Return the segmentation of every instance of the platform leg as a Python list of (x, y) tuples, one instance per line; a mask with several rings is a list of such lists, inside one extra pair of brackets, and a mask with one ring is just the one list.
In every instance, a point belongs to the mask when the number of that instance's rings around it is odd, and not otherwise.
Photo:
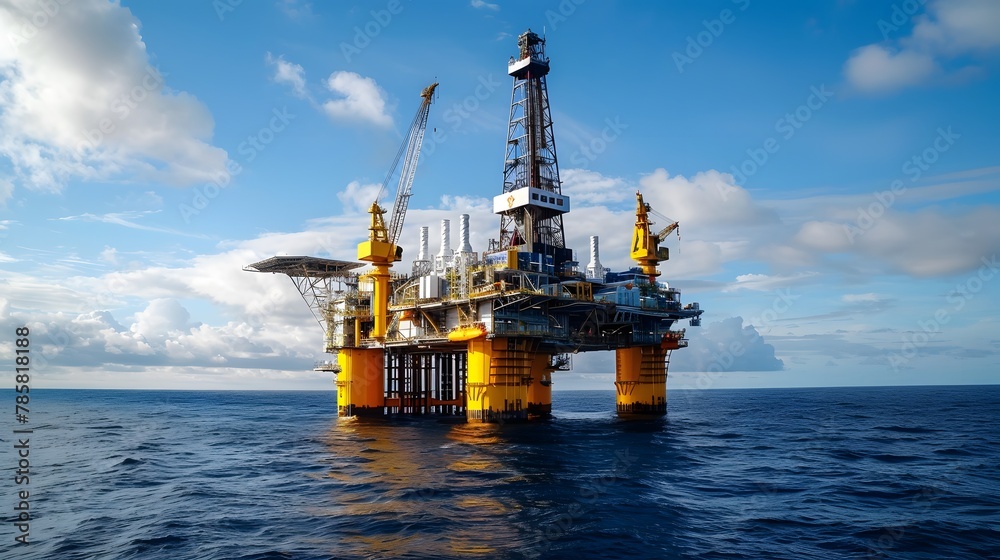
[(666, 384), (667, 370), (666, 359), (668, 351), (658, 345), (616, 349), (616, 389), (617, 411), (620, 416), (637, 415), (664, 415), (666, 411)]
[(343, 348), (338, 351), (338, 363), (341, 369), (336, 380), (339, 417), (360, 416), (381, 416), (385, 412), (384, 381), (384, 351), (380, 348)]

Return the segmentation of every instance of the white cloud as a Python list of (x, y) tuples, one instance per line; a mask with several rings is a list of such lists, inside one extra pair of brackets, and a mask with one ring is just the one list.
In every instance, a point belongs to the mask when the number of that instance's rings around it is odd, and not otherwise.
[[(638, 185), (630, 185), (625, 179), (608, 177), (594, 171), (573, 168), (563, 171), (564, 181), (563, 192), (572, 197), (572, 213), (564, 220), (567, 245), (583, 252), (589, 245), (589, 235), (600, 236), (602, 263), (616, 270), (635, 265), (627, 256), (635, 217), (635, 193), (638, 189), (654, 211), (680, 223), (683, 238), (671, 236), (664, 244), (671, 250), (671, 260), (661, 263), (662, 279), (690, 278), (719, 272), (724, 262), (752, 257), (753, 238), (750, 233), (758, 234), (757, 228), (766, 228), (780, 225), (776, 212), (753, 200), (749, 192), (735, 184), (732, 175), (711, 171), (698, 173), (689, 179), (683, 176), (671, 176), (662, 168), (640, 179)], [(665, 219), (653, 216), (654, 228), (664, 227), (670, 223)]]
[(1000, 46), (1000, 33), (996, 33), (1000, 26), (1000, 4), (993, 0), (939, 0), (929, 4), (930, 15), (921, 16), (913, 29), (912, 36), (906, 41), (915, 48), (928, 47), (940, 52), (955, 55), (973, 51), (984, 51)]
[(776, 223), (778, 219), (776, 213), (753, 200), (749, 192), (737, 185), (731, 175), (713, 170), (697, 173), (689, 179), (681, 175), (671, 176), (662, 168), (642, 178), (639, 183), (645, 202), (650, 203), (653, 209), (680, 223), (682, 229), (702, 231), (720, 226), (749, 226)]
[(130, 331), (148, 340), (163, 340), (172, 335), (191, 331), (189, 312), (173, 299), (163, 298), (150, 301), (146, 309), (136, 315)]
[(815, 277), (818, 273), (811, 271), (805, 271), (792, 274), (780, 275), (774, 275), (751, 273), (736, 276), (736, 282), (722, 290), (724, 292), (730, 292), (742, 289), (758, 291), (768, 291), (801, 283)]
[(288, 84), (292, 89), (296, 96), (306, 98), (308, 94), (306, 87), (305, 75), (303, 67), (298, 64), (286, 61), (283, 56), (274, 57), (269, 51), (265, 58), (266, 62), (274, 67), (275, 72), (272, 78), (273, 82)]
[(876, 303), (882, 301), (881, 297), (874, 293), (863, 293), (861, 294), (846, 294), (842, 295), (841, 300), (845, 303), (853, 304), (858, 303)]
[(331, 74), (327, 81), (327, 85), (331, 92), (341, 95), (341, 98), (328, 100), (323, 104), (323, 108), (327, 115), (335, 121), (357, 121), (370, 122), (379, 126), (388, 127), (392, 125), (392, 118), (386, 111), (386, 104), (383, 91), (372, 78), (362, 76), (354, 72), (338, 71)]
[(569, 168), (560, 171), (562, 183), (561, 192), (571, 198), (571, 204), (605, 204), (621, 202), (630, 198), (634, 198), (634, 193), (623, 179), (605, 176), (595, 171), (577, 168)]
[(800, 230), (794, 236), (795, 241), (807, 249), (816, 249), (828, 252), (842, 252), (850, 249), (851, 245), (850, 240), (846, 235), (842, 224), (819, 221), (809, 221), (802, 225)]
[(117, 249), (106, 245), (100, 254), (100, 259), (105, 262), (112, 264), (118, 264), (118, 256)]
[(881, 93), (893, 91), (924, 82), (938, 70), (932, 57), (924, 53), (905, 50), (894, 52), (883, 46), (873, 44), (857, 49), (845, 65), (845, 73), (849, 81), (859, 90), (868, 93)]
[[(766, 342), (754, 326), (744, 324), (742, 317), (731, 317), (717, 322), (710, 323), (703, 327), (686, 330), (686, 336), (689, 340), (689, 347), (672, 353), (670, 363), (670, 371), (683, 372), (710, 372), (714, 373), (742, 371), (779, 371), (785, 368), (783, 361), (775, 356), (775, 347)], [(714, 379), (710, 376), (705, 379), (714, 385)]]
[[(996, 254), (1000, 245), (1000, 208), (988, 206), (969, 210), (946, 212), (936, 209), (926, 209), (916, 212), (908, 212), (891, 208), (862, 229), (853, 218), (836, 221), (809, 221), (791, 238), (792, 246), (809, 252), (817, 259), (833, 254), (848, 254), (854, 267), (863, 267), (870, 272), (901, 273), (916, 277), (930, 277), (954, 275), (977, 269), (984, 259)], [(828, 211), (846, 216), (857, 216), (856, 210), (851, 211), (850, 200), (844, 200), (841, 209), (846, 212), (837, 212), (836, 202), (827, 201)]]
[(500, 8), (499, 4), (490, 3), (483, 0), (470, 0), (470, 6), (479, 9), (486, 9), (494, 11), (498, 11)]
[(273, 82), (289, 85), (295, 96), (309, 100), (314, 107), (320, 107), (327, 116), (338, 122), (369, 122), (381, 127), (391, 127), (393, 120), (386, 106), (385, 93), (372, 78), (347, 71), (335, 71), (327, 78), (326, 87), (337, 96), (318, 105), (309, 92), (304, 68), (298, 64), (285, 60), (283, 55), (275, 56), (269, 52), (265, 55), (266, 62), (274, 68)]
[(337, 197), (342, 203), (345, 212), (367, 212), (374, 201), (379, 192), (381, 185), (373, 183), (363, 184), (358, 181), (352, 181), (346, 186), (344, 190), (337, 192)]
[(0, 138), (0, 154), (10, 160), (19, 183), (38, 189), (59, 190), (69, 179), (102, 180), (138, 180), (183, 185), (209, 180), (224, 169), (227, 152), (210, 144), (214, 122), (207, 108), (190, 94), (169, 90), (163, 73), (152, 67), (139, 30), (140, 25), (127, 8), (102, 0), (81, 0), (59, 5), (60, 11), (30, 36), (24, 25), (38, 9), (38, 3), (26, 0), (11, 0), (0, 6), (0, 28), (11, 30), (0, 54), (0, 126), (5, 132)]
[(910, 35), (886, 44), (871, 44), (855, 50), (844, 66), (845, 75), (851, 85), (862, 93), (885, 93), (924, 83), (939, 75), (950, 75), (953, 79), (977, 73), (979, 69), (974, 65), (967, 65), (965, 58), (969, 55), (975, 58), (994, 56), (1000, 44), (1000, 35), (996, 31), (1000, 26), (1000, 3), (993, 0), (936, 0), (928, 3), (927, 13), (918, 17)]

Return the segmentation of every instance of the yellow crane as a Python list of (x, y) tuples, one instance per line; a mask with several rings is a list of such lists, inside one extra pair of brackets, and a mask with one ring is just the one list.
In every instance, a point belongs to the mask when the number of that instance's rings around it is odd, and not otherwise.
[[(437, 83), (433, 83), (421, 91), (422, 102), (412, 122), (405, 141), (401, 146), (376, 198), (368, 211), (371, 216), (368, 240), (358, 244), (358, 259), (372, 264), (373, 271), (366, 275), (373, 280), (372, 308), (374, 324), (371, 336), (376, 339), (384, 339), (388, 325), (389, 269), (392, 263), (402, 259), (402, 248), (396, 245), (401, 233), (428, 118), (429, 109)], [(378, 199), (386, 188), (401, 159), (403, 163), (390, 221), (387, 226), (384, 216), (387, 211), (378, 203)]]
[(669, 259), (669, 249), (658, 246), (668, 235), (679, 228), (679, 222), (674, 221), (657, 233), (651, 231), (652, 223), (649, 219), (649, 214), (653, 212), (649, 204), (645, 203), (641, 193), (637, 191), (636, 196), (637, 201), (636, 218), (630, 257), (637, 262), (642, 272), (648, 275), (651, 282), (654, 282), (656, 277), (660, 275), (658, 268), (658, 263)]

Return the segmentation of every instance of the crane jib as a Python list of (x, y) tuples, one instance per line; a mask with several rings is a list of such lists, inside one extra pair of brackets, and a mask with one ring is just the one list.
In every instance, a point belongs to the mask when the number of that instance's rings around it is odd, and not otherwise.
[(388, 242), (395, 245), (401, 235), (412, 187), (429, 113), (429, 107), (431, 103), (434, 90), (438, 84), (434, 83), (423, 90), (421, 96), (423, 100), (411, 124), (404, 142), (401, 146), (381, 188), (379, 194), (385, 189), (402, 157), (402, 168), (400, 173), (396, 196), (387, 230)]

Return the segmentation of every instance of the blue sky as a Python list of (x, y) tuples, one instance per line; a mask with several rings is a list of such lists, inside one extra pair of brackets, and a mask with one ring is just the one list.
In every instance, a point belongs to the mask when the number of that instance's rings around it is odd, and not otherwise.
[[(287, 278), (243, 272), (240, 267), (277, 253), (351, 259), (366, 230), (367, 209), (419, 103), (421, 88), (440, 81), (403, 237), (415, 240), (417, 228), (471, 213), (473, 247), (481, 252), (500, 227), (489, 202), (500, 189), (511, 81), (504, 70), (525, 28), (545, 34), (552, 68), (548, 83), (564, 190), (574, 202), (566, 221), (568, 243), (586, 260), (588, 235), (600, 235), (602, 263), (616, 269), (626, 268), (636, 189), (661, 213), (682, 223), (661, 278), (707, 309), (702, 327), (688, 329), (691, 346), (672, 357), (670, 388), (693, 388), (980, 383), (997, 382), (1000, 227), (998, 136), (1000, 80), (1000, 4), (987, 0), (770, 3), (747, 0), (635, 4), (597, 1), (416, 3), (405, 0), (351, 4), (298, 1), (57, 2), (47, 9), (29, 0), (4, 0), (0, 10), (0, 328), (32, 327), (38, 387), (324, 389), (332, 382), (310, 368), (322, 358), (322, 332)], [(613, 354), (578, 355), (556, 388), (612, 388)], [(0, 347), (0, 359), (14, 359), (10, 344)]]

